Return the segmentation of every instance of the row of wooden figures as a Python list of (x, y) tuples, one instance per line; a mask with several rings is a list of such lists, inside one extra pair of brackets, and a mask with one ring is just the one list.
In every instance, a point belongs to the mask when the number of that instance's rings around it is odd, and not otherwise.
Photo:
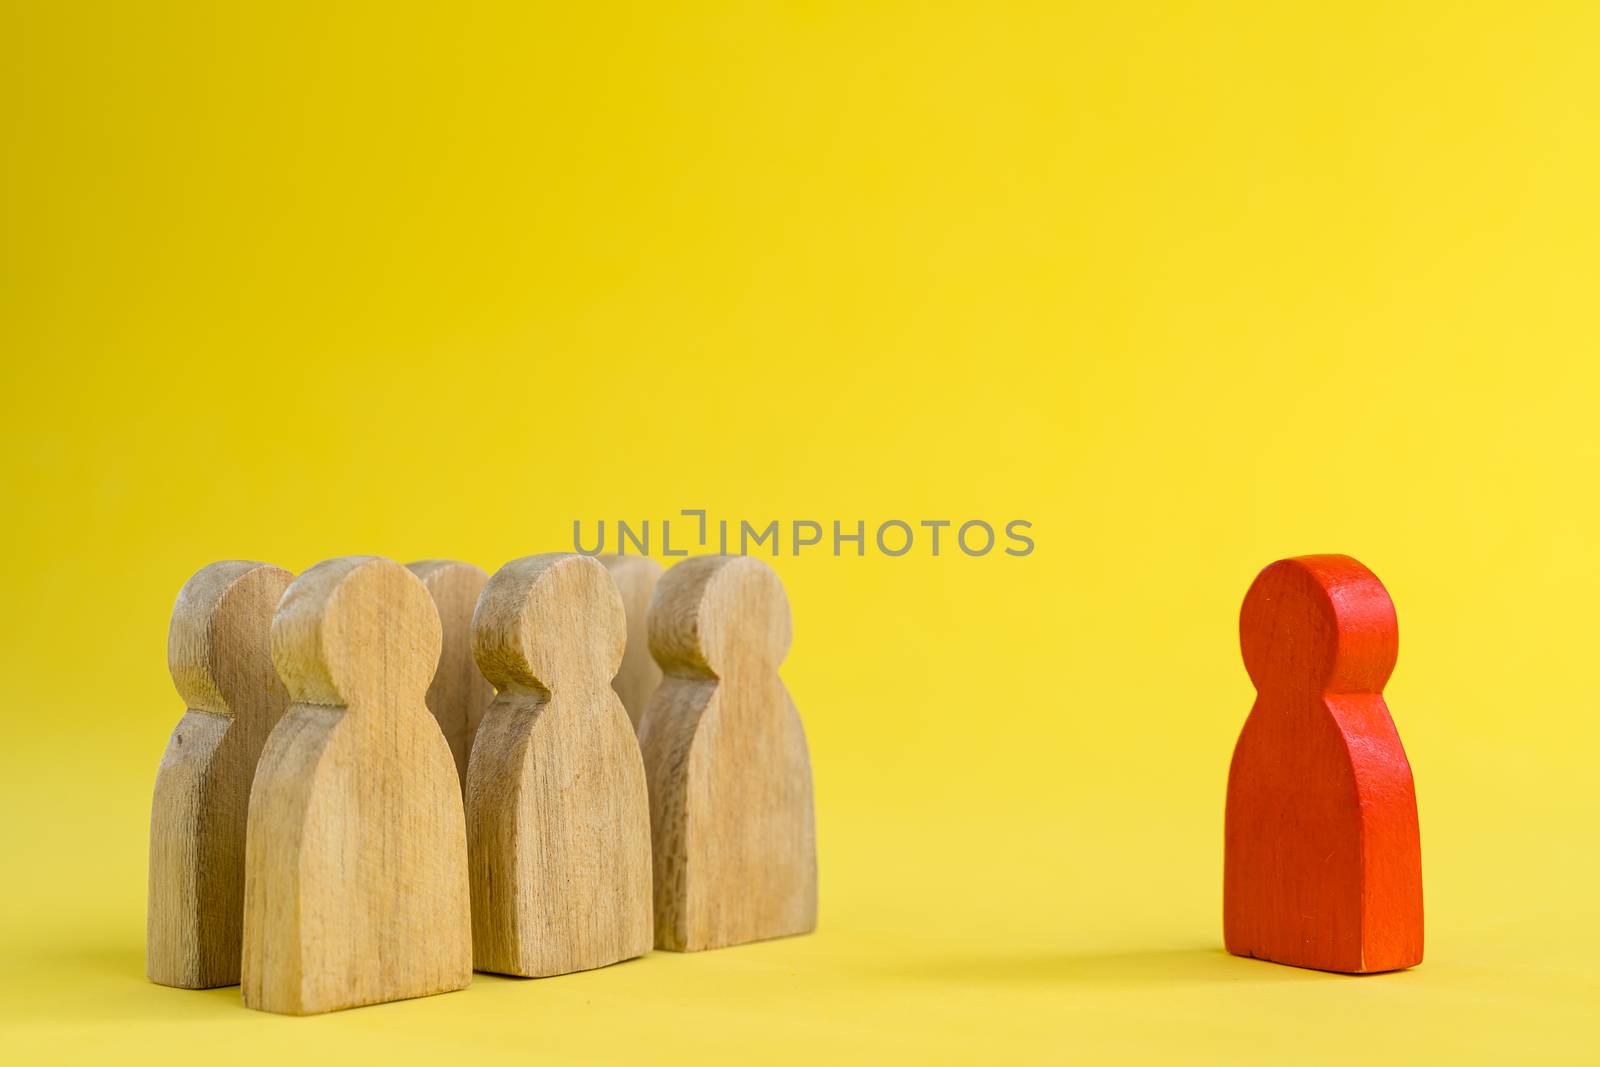
[(816, 865), (811, 774), (803, 727), (777, 672), (791, 640), (786, 593), (771, 568), (749, 556), (690, 557), (665, 572), (647, 558), (545, 554), (514, 560), (489, 577), (471, 564), (434, 560), (404, 566), (376, 556), (329, 559), (297, 577), (269, 564), (233, 561), (204, 567), (179, 592), (169, 635), (169, 667), (188, 709), (171, 736), (156, 781), (151, 827), (147, 967), (153, 981), (193, 989), (241, 983), (246, 1005), (273, 1012), (314, 1013), (464, 988), (473, 970), (542, 977), (605, 966), (651, 949), (698, 950), (812, 931), (817, 917)]
[[(245, 1003), (276, 1012), (315, 1012), (460, 988), (477, 969), (535, 977), (597, 967), (659, 948), (691, 950), (806, 932), (816, 920), (815, 846), (809, 761), (799, 718), (776, 673), (791, 637), (787, 600), (772, 570), (750, 557), (689, 558), (663, 574), (649, 559), (555, 554), (512, 561), (490, 579), (470, 565), (432, 560), (407, 567), (369, 556), (326, 561), (293, 580), (279, 568), (235, 561), (205, 567), (180, 592), (168, 645), (173, 677), (190, 708), (171, 738), (155, 788), (150, 861), (149, 974), (158, 982), (196, 988), (243, 982)], [(1229, 767), (1225, 832), (1224, 941), (1232, 953), (1352, 974), (1406, 968), (1422, 960), (1423, 924), (1419, 829), (1411, 768), (1381, 693), (1398, 653), (1394, 605), (1373, 572), (1345, 555), (1284, 559), (1263, 569), (1247, 593), (1238, 623), (1245, 666), (1258, 692)]]

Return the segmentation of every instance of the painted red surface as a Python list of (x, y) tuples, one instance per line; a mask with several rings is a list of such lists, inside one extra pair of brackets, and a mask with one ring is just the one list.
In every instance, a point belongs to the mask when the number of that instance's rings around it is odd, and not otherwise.
[(1424, 945), (1419, 831), (1412, 771), (1381, 692), (1396, 661), (1398, 635), (1393, 603), (1376, 575), (1347, 555), (1316, 555), (1278, 561), (1261, 572), (1246, 595), (1240, 618), (1241, 650), (1258, 695), (1235, 748), (1228, 783), (1225, 842), (1224, 931), (1228, 952), (1304, 967), (1350, 973), (1394, 970), (1419, 964)]

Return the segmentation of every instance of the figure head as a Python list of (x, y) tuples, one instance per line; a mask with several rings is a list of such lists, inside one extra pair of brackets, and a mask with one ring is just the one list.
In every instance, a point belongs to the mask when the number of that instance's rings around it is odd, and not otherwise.
[(1355, 559), (1341, 555), (1314, 555), (1281, 560), (1261, 571), (1247, 593), (1240, 615), (1241, 648), (1247, 670), (1258, 691), (1381, 692), (1396, 662), (1398, 638), (1394, 606), (1378, 577)]
[(303, 573), (289, 585), (272, 623), (272, 655), (293, 701), (356, 707), (422, 703), (438, 664), (442, 641), (441, 622), (431, 597), (421, 580), (401, 564), (379, 556), (349, 556), (323, 561)]
[(206, 566), (192, 576), (179, 592), (170, 624), (168, 648), (169, 666), (175, 685), (188, 708), (230, 715), (235, 694), (278, 685), (270, 654), (270, 631), (272, 616), (293, 575), (279, 567), (250, 561), (222, 561)]
[(481, 672), (498, 689), (550, 689), (561, 685), (590, 683), (608, 687), (620, 664), (626, 640), (624, 606), (615, 582), (604, 566), (592, 557), (569, 553), (551, 553), (522, 558), (506, 564), (490, 578), (479, 599), (472, 626), (473, 653)]
[(693, 557), (667, 570), (658, 584), (650, 607), (648, 627), (651, 652), (665, 672), (725, 677), (727, 672), (751, 669), (775, 672), (788, 650), (792, 635), (790, 609), (781, 581), (771, 568), (753, 556), (723, 556)]

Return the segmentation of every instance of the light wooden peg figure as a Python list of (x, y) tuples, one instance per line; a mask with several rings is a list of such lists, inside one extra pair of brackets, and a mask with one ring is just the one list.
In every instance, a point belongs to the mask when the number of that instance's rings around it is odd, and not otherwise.
[(261, 563), (230, 560), (209, 565), (190, 578), (178, 595), (169, 630), (168, 659), (173, 680), (188, 709), (172, 733), (157, 775), (151, 814), (147, 932), (147, 973), (154, 982), (186, 989), (236, 985), (240, 980), (246, 816), (251, 783), (262, 746), (287, 704), (286, 692), (272, 665), (269, 638), (272, 615), (292, 576), (287, 570)]
[(477, 667), (471, 653), (471, 622), (477, 600), (489, 576), (473, 564), (435, 558), (411, 563), (407, 567), (421, 579), (433, 599), (441, 619), (443, 644), (438, 666), (425, 699), (450, 747), (464, 792), (467, 764), (475, 733), (494, 691)]
[(347, 557), (321, 562), (291, 583), (272, 622), (272, 658), (293, 702), (270, 736), (261, 757), (250, 802), (246, 851), (243, 993), (246, 1006), (275, 1012), (308, 1014), (459, 989), (471, 981), (471, 944), (464, 819), (459, 783), (448, 745), (424, 702), (442, 648), (440, 618), (422, 581), (398, 563), (377, 557)]
[(667, 950), (698, 950), (808, 932), (816, 928), (817, 886), (812, 785), (809, 757), (800, 717), (777, 672), (792, 639), (788, 602), (777, 575), (758, 559), (736, 556), (693, 557), (669, 569), (659, 582), (649, 615), (650, 648), (665, 674), (646, 711), (639, 735), (649, 781), (654, 854), (656, 946)]
[(474, 964), (481, 971), (537, 977), (595, 968), (644, 954), (652, 943), (649, 806), (640, 750), (622, 704), (610, 684), (623, 654), (625, 627), (622, 599), (604, 567), (588, 556), (546, 553), (510, 562), (488, 580), (473, 623), (473, 650), (480, 669), (499, 691), (480, 724), (469, 769), (466, 805), (471, 872)]
[(662, 567), (651, 558), (634, 555), (604, 555), (596, 557), (609, 571), (622, 596), (627, 624), (627, 637), (623, 659), (612, 684), (626, 709), (633, 726), (637, 730), (645, 708), (662, 678), (662, 672), (649, 652), (647, 623), (648, 611), (653, 592), (662, 572)]

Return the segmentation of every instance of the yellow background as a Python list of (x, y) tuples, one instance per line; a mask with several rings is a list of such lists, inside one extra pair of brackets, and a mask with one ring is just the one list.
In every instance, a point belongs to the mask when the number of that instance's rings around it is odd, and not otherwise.
[[(6, 2), (0, 32), (4, 557), (0, 774), (0, 1045), (27, 1060), (151, 1063), (779, 1062), (1576, 1060), (1595, 1053), (1598, 551), (1600, 10), (1587, 3), (740, 4), (734, 5), (55, 4)], [(532, 983), (479, 976), (467, 992), (300, 1021), (247, 1012), (233, 990), (180, 993), (142, 978), (149, 787), (179, 704), (165, 669), (165, 633), (173, 595), (192, 570), (216, 558), (260, 558), (299, 570), (328, 555), (455, 556), (485, 565), (570, 545), (572, 519), (660, 519), (688, 506), (735, 519), (1031, 519), (1032, 557), (780, 558), (798, 635), (785, 672), (812, 741), (821, 847), (823, 922), (815, 936)], [(1237, 654), (1236, 607), (1259, 566), (1317, 550), (1356, 554), (1384, 579), (1399, 607), (1402, 654), (1388, 696), (1415, 768), (1423, 827), (1428, 953), (1412, 973), (1348, 979), (1230, 958), (1220, 951), (1221, 807), (1229, 751), (1253, 696)]]

